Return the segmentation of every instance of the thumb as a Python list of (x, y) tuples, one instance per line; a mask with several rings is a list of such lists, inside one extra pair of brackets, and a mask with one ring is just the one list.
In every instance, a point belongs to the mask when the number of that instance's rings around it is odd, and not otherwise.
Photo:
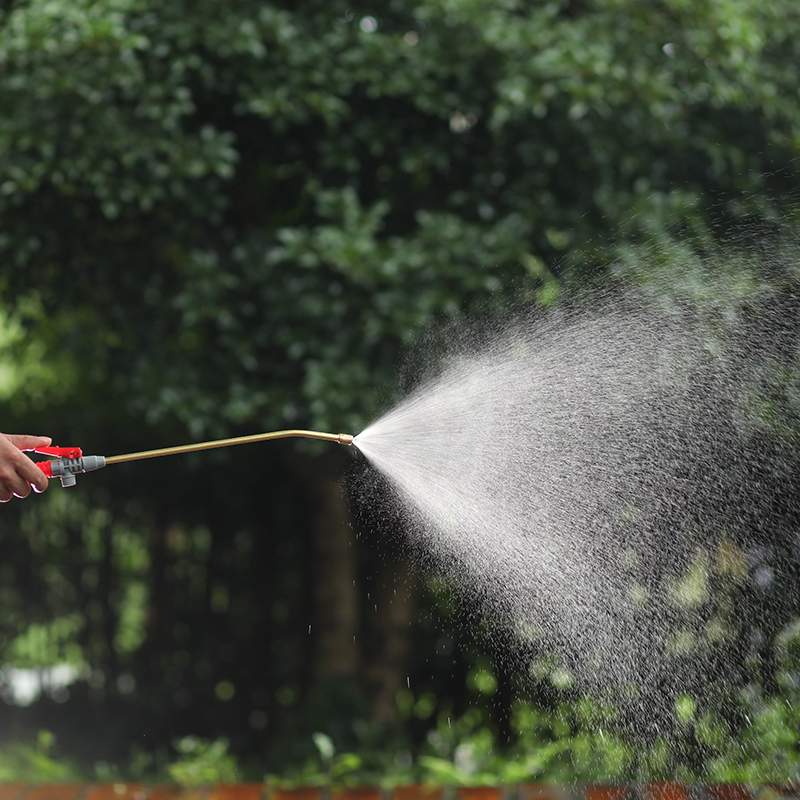
[(14, 434), (5, 434), (6, 438), (19, 449), (25, 451), (31, 451), (38, 447), (44, 447), (49, 446), (52, 442), (51, 437)]

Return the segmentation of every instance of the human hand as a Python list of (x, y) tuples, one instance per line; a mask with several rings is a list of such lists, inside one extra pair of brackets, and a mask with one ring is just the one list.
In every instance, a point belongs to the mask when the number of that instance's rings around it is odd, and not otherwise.
[(52, 441), (49, 437), (6, 434), (0, 433), (0, 502), (7, 502), (15, 496), (23, 498), (29, 495), (32, 489), (38, 493), (47, 490), (48, 480), (43, 471), (30, 459), (21, 451), (31, 451), (38, 447), (49, 446)]

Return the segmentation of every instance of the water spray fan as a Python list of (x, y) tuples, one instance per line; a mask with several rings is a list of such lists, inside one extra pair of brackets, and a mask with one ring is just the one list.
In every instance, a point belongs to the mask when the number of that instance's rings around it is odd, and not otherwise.
[(218, 448), (283, 438), (309, 438), (334, 442), (340, 444), (353, 445), (354, 435), (340, 433), (336, 434), (304, 430), (283, 430), (278, 431), (151, 450), (106, 457), (102, 456), (84, 456), (81, 449), (77, 447), (60, 447), (52, 446), (36, 448), (34, 452), (52, 457), (51, 460), (36, 463), (48, 478), (60, 478), (62, 486), (67, 487), (75, 485), (77, 475), (104, 467), (112, 464)]

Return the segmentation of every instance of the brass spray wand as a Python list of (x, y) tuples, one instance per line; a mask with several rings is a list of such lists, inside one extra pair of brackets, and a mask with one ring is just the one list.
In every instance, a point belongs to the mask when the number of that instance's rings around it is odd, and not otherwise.
[(334, 442), (339, 444), (352, 445), (355, 436), (348, 434), (335, 434), (304, 430), (285, 430), (278, 431), (151, 450), (113, 456), (107, 458), (102, 456), (83, 456), (81, 449), (74, 447), (46, 447), (36, 448), (35, 452), (55, 457), (54, 460), (41, 462), (37, 464), (49, 478), (59, 477), (63, 487), (75, 485), (77, 474), (98, 469), (106, 465), (169, 455), (173, 455), (236, 445), (290, 437), (309, 438)]
[(104, 460), (106, 465), (162, 456), (206, 450), (236, 445), (290, 437), (309, 438), (335, 442), (341, 444), (352, 445), (354, 436), (347, 434), (334, 434), (303, 430), (284, 430), (279, 431), (211, 441), (187, 445), (164, 448), (108, 457)]

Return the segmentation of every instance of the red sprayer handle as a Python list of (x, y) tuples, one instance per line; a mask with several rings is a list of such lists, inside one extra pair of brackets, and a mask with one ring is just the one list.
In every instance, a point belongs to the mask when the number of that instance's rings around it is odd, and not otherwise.
[[(33, 452), (46, 455), (57, 457), (78, 458), (82, 457), (82, 452), (81, 448), (75, 447), (69, 447), (44, 446), (35, 448)], [(49, 462), (40, 462), (44, 464)]]

